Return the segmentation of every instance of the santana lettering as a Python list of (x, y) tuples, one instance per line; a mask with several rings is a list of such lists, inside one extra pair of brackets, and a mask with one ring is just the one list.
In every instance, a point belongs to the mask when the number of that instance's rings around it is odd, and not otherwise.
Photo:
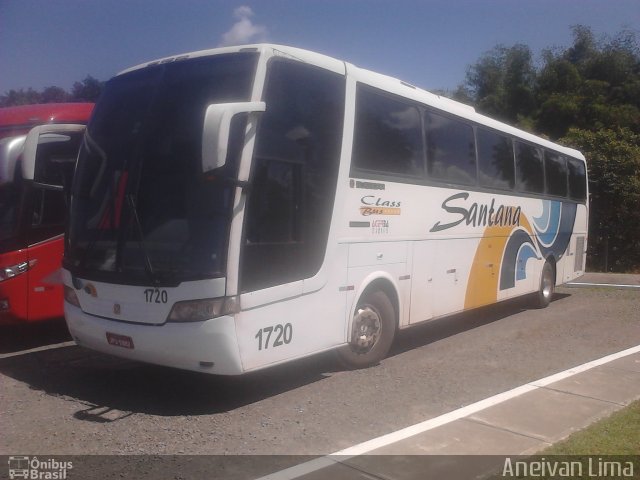
[(478, 226), (520, 226), (521, 207), (501, 206), (496, 207), (494, 198), (490, 204), (479, 204), (474, 202), (469, 208), (454, 205), (455, 201), (462, 200), (466, 201), (470, 194), (466, 192), (461, 192), (448, 197), (442, 204), (442, 209), (451, 214), (460, 216), (457, 220), (444, 224), (439, 221), (434, 224), (429, 232), (437, 232), (455, 227), (463, 222), (467, 225)]

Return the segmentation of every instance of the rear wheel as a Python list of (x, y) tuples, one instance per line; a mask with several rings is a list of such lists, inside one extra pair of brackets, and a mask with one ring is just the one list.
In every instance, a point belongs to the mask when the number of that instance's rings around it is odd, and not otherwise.
[(545, 308), (550, 304), (555, 290), (555, 270), (551, 264), (547, 261), (544, 265), (542, 270), (539, 288), (536, 298), (536, 306), (539, 308)]
[(339, 359), (347, 368), (362, 368), (378, 364), (387, 354), (394, 339), (396, 327), (395, 312), (392, 303), (386, 294), (379, 289), (370, 293), (366, 293), (360, 300), (353, 316), (350, 342), (336, 351)]

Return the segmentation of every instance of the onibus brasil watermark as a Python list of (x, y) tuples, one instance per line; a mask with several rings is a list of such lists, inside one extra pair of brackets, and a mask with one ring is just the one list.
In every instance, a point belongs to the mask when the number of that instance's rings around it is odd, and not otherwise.
[(73, 469), (73, 462), (69, 461), (61, 461), (51, 458), (43, 459), (39, 459), (35, 456), (31, 457), (27, 456), (10, 456), (8, 460), (9, 476), (10, 479), (51, 480), (64, 480), (68, 478), (67, 474), (69, 470)]
[(510, 457), (506, 457), (502, 472), (502, 477), (507, 478), (535, 477), (560, 478), (590, 477), (603, 479), (608, 477), (617, 479), (634, 477), (634, 461), (614, 461), (599, 457), (590, 457), (580, 460), (567, 460), (565, 456), (561, 459), (547, 458), (543, 457), (533, 460), (512, 461)]

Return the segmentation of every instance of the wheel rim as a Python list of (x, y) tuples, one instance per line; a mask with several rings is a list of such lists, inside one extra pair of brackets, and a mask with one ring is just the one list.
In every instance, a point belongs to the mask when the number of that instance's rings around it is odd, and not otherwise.
[(351, 344), (352, 350), (359, 354), (366, 354), (374, 347), (380, 337), (382, 329), (382, 322), (380, 316), (376, 310), (369, 306), (363, 306), (358, 308), (354, 316)]
[(546, 268), (543, 273), (542, 284), (542, 289), (541, 287), (542, 294), (545, 299), (549, 299), (553, 292), (553, 274), (550, 268)]

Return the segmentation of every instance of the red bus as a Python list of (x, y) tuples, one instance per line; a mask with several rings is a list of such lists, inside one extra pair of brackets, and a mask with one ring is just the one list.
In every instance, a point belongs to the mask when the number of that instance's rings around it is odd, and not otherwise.
[(63, 316), (62, 286), (58, 278), (63, 251), (63, 237), (65, 225), (66, 207), (64, 188), (71, 180), (84, 129), (93, 108), (93, 103), (70, 103), (66, 104), (47, 104), (0, 108), (0, 324), (31, 322)]

